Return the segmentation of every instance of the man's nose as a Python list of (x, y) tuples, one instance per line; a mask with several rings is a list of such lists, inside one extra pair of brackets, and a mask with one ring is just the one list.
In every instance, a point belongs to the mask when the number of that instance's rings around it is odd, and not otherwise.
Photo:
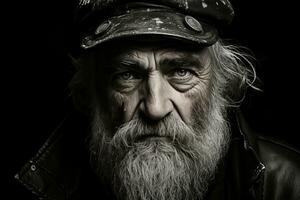
[(167, 115), (172, 112), (173, 108), (173, 104), (170, 97), (170, 91), (169, 91), (165, 82), (161, 74), (157, 71), (151, 74), (145, 84), (144, 90), (143, 93), (143, 98), (140, 107), (141, 111), (150, 119), (155, 120), (159, 120), (163, 118)]

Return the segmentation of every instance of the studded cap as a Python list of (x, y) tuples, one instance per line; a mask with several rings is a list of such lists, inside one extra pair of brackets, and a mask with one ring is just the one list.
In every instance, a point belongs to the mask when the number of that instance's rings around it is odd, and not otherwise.
[(79, 2), (78, 23), (78, 31), (80, 34), (80, 46), (84, 49), (88, 49), (105, 42), (121, 38), (140, 37), (148, 38), (152, 37), (171, 38), (208, 46), (214, 44), (218, 39), (218, 29), (223, 26), (229, 24), (232, 20), (234, 13), (231, 3), (227, 0), (144, 0), (140, 2), (129, 0), (82, 0)]

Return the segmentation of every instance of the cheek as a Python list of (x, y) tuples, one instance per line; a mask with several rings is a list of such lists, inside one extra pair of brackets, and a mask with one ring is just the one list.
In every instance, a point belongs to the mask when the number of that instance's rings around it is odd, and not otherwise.
[[(209, 85), (204, 84), (200, 84), (185, 93), (181, 93), (174, 96), (173, 101), (181, 117), (187, 124), (191, 124), (193, 121), (193, 115), (196, 110), (201, 112), (201, 114), (208, 112), (209, 105), (210, 93)], [(197, 109), (194, 108), (197, 107)]]
[(109, 101), (111, 102), (110, 105), (112, 117), (112, 120), (121, 123), (123, 123), (131, 120), (135, 112), (136, 108), (138, 105), (138, 95), (135, 93), (128, 95), (122, 94), (118, 92), (114, 91), (112, 93), (111, 91), (110, 97), (111, 97)]
[(112, 122), (116, 121), (120, 121), (122, 117), (124, 111), (124, 107), (125, 103), (127, 100), (127, 98), (121, 94), (117, 92), (110, 92), (108, 100), (109, 108), (109, 113), (107, 114), (111, 114), (111, 118)]
[(191, 109), (194, 114), (196, 112), (198, 115), (203, 117), (204, 116), (209, 112), (210, 108), (212, 93), (212, 89), (210, 83), (208, 83), (203, 87), (199, 87), (197, 93), (195, 94), (188, 94), (189, 98), (190, 98), (192, 103), (191, 102), (192, 107)]

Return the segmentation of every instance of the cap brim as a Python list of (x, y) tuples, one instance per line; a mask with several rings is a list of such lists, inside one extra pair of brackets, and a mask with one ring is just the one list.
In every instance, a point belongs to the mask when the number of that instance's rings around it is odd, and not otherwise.
[[(81, 42), (81, 47), (85, 49), (91, 48), (104, 42), (110, 41), (115, 39), (139, 36), (145, 36), (146, 38), (153, 35), (172, 38), (194, 43), (200, 45), (208, 46), (213, 44), (217, 41), (218, 37), (217, 29), (214, 27), (193, 18), (171, 10), (151, 9), (145, 9), (143, 10), (132, 10), (122, 15), (112, 17), (105, 21), (97, 25), (93, 32), (84, 37)], [(187, 19), (193, 19), (191, 24)]]

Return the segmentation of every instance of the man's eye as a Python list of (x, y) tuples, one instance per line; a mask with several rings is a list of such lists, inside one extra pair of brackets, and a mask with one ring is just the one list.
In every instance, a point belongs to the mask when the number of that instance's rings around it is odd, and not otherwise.
[(124, 92), (125, 93), (131, 91), (137, 87), (135, 86), (138, 86), (142, 78), (137, 72), (133, 71), (125, 71), (121, 72), (118, 72), (114, 74), (111, 81), (112, 87), (116, 90), (120, 92)]
[(189, 69), (181, 68), (177, 68), (179, 69), (175, 69), (171, 71), (170, 75), (172, 79), (180, 81), (187, 81), (193, 77), (194, 75), (193, 71)]
[(130, 72), (124, 72), (117, 75), (117, 77), (121, 80), (131, 80), (135, 78), (134, 74)]
[(122, 79), (127, 80), (134, 78), (133, 77), (133, 76), (130, 72), (126, 72), (121, 74)]
[(183, 69), (177, 69), (176, 71), (175, 69), (174, 75), (179, 77), (183, 77), (191, 75), (191, 72), (189, 70)]
[(192, 88), (197, 84), (199, 79), (198, 76), (197, 71), (187, 68), (175, 68), (177, 69), (172, 69), (167, 75), (168, 81), (175, 89), (181, 92), (185, 92)]

